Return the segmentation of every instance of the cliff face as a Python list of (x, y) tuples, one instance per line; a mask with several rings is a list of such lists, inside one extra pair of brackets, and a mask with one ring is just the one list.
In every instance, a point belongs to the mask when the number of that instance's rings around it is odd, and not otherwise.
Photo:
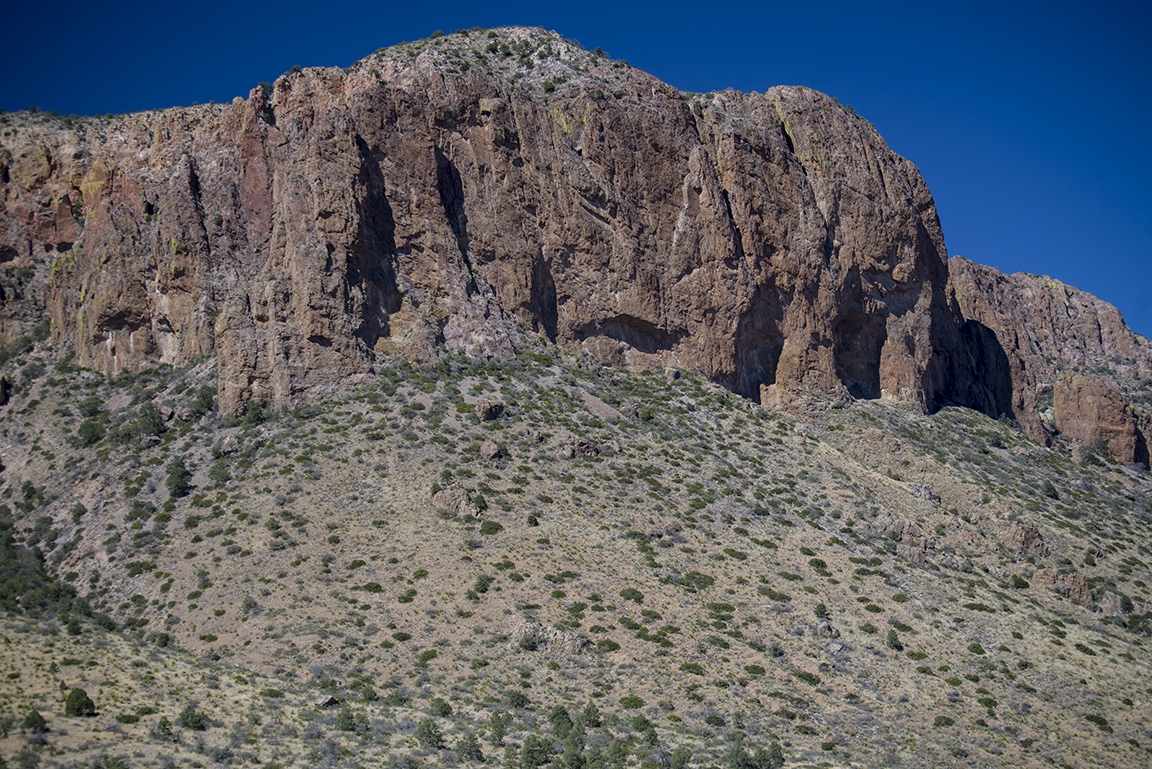
[(753, 398), (810, 389), (836, 396), (896, 397), (932, 408), (951, 382), (942, 356), (959, 344), (947, 295), (944, 245), (932, 198), (915, 167), (888, 149), (872, 127), (823, 95), (801, 88), (691, 98), (620, 62), (599, 59), (549, 33), (515, 28), (489, 36), (454, 36), (379, 52), (346, 71), (312, 68), (280, 78), (267, 96), (259, 89), (230, 105), (167, 110), (86, 125), (82, 134), (46, 128), (5, 137), (14, 171), (4, 178), (6, 260), (53, 259), (50, 311), (56, 339), (75, 339), (80, 362), (107, 372), (218, 354), (222, 400), (233, 409), (251, 396), (277, 405), (314, 397), (370, 373), (376, 356), (396, 351), (422, 361), (441, 343), (478, 355), (509, 356), (539, 335), (617, 365), (684, 365)]
[(1102, 441), (1113, 458), (1129, 463), (1149, 463), (1147, 436), (1152, 433), (1152, 342), (1128, 329), (1119, 310), (1095, 297), (1047, 277), (1020, 273), (1006, 275), (958, 256), (949, 260), (950, 282), (972, 337), (983, 339), (990, 349), (1003, 351), (988, 368), (989, 376), (1010, 380), (1011, 404), (1004, 412), (1016, 417), (1031, 437), (1048, 444), (1052, 434), (1062, 433), (1085, 445)]
[(74, 340), (79, 362), (108, 373), (216, 355), (222, 407), (236, 413), (249, 398), (277, 406), (307, 401), (370, 377), (380, 357), (398, 353), (421, 365), (445, 348), (502, 358), (546, 340), (619, 367), (683, 366), (771, 407), (802, 408), (810, 393), (833, 399), (890, 397), (931, 409), (948, 402), (1021, 417), (1035, 435), (1034, 368), (1003, 352), (1002, 323), (965, 321), (950, 291), (944, 242), (931, 194), (914, 166), (890, 151), (871, 125), (827, 97), (804, 88), (779, 87), (762, 94), (685, 95), (644, 73), (584, 51), (550, 32), (513, 28), (443, 37), (381, 50), (346, 70), (305, 68), (228, 105), (173, 109), (65, 125), (47, 118), (6, 117), (1, 158), (0, 260), (25, 282), (10, 281), (0, 314), (0, 342), (9, 343), (48, 313), (56, 341)]

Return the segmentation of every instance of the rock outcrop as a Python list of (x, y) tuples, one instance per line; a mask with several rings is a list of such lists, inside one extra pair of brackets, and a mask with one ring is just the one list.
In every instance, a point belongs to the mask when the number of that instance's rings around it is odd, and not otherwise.
[(1148, 463), (1147, 436), (1152, 428), (1152, 398), (1147, 397), (1152, 378), (1152, 342), (1128, 329), (1116, 307), (1048, 277), (1020, 273), (1009, 275), (960, 257), (949, 259), (950, 282), (965, 320), (965, 338), (992, 392), (1011, 393), (1009, 401), (995, 403), (999, 412), (1016, 418), (1031, 437), (1047, 444), (1054, 433), (1063, 433), (1086, 445), (1104, 439), (1113, 458), (1128, 463)]
[(824, 95), (800, 87), (689, 97), (626, 64), (596, 57), (551, 33), (514, 27), (494, 33), (523, 56), (488, 53), (489, 37), (454, 35), (380, 51), (346, 70), (308, 68), (231, 103), (87, 121), (72, 131), (49, 122), (15, 130), (5, 163), (3, 245), (6, 262), (53, 262), (48, 307), (56, 340), (74, 339), (80, 363), (110, 373), (215, 354), (219, 361), (221, 403), (234, 413), (250, 397), (277, 405), (313, 399), (371, 375), (376, 360), (393, 352), (426, 364), (441, 345), (479, 356), (507, 356), (543, 337), (616, 366), (685, 366), (754, 399), (768, 386), (783, 400), (808, 389), (837, 397), (895, 397), (930, 409), (952, 394), (951, 351), (958, 349), (955, 307), (948, 301), (944, 243), (933, 201), (915, 166), (891, 152), (871, 125)]
[(1148, 448), (1129, 403), (1118, 386), (1100, 377), (1083, 374), (1067, 374), (1058, 380), (1054, 389), (1054, 418), (1060, 432), (1085, 445), (1103, 444), (1111, 457), (1127, 463), (1148, 463)]
[(316, 68), (292, 72), (229, 103), (68, 122), (44, 115), (6, 115), (0, 155), (0, 258), (7, 277), (0, 295), (0, 344), (9, 345), (49, 316), (54, 341), (74, 344), (78, 363), (109, 374), (215, 356), (221, 407), (237, 415), (249, 399), (279, 407), (314, 400), (371, 378), (379, 362), (395, 354), (426, 367), (447, 347), (475, 357), (507, 357), (548, 342), (618, 367), (685, 367), (764, 405), (806, 414), (852, 398), (892, 398), (929, 410), (951, 403), (1014, 416), (1038, 439), (1047, 439), (1043, 400), (1057, 379), (1051, 367), (1122, 358), (1121, 369), (1149, 376), (1147, 343), (1128, 332), (1114, 309), (1059, 286), (1031, 302), (1017, 276), (1005, 277), (958, 259), (952, 279), (934, 202), (916, 167), (890, 150), (872, 125), (825, 95), (798, 86), (760, 93), (683, 94), (653, 77), (536, 28), (449, 35), (378, 51), (345, 70)]

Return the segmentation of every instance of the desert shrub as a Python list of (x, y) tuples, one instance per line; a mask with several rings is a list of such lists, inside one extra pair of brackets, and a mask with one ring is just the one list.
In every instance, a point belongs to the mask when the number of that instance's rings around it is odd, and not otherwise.
[(442, 717), (447, 717), (453, 712), (451, 705), (441, 698), (434, 698), (431, 702), (431, 708), (434, 713)]
[(191, 488), (192, 475), (186, 466), (183, 457), (173, 460), (167, 467), (168, 474), (165, 482), (171, 498), (179, 498), (187, 495)]
[(27, 714), (23, 720), (22, 727), (26, 730), (34, 732), (42, 732), (47, 730), (46, 721), (42, 715), (33, 707)]
[(188, 703), (178, 716), (175, 722), (178, 726), (196, 731), (205, 731), (208, 727), (208, 719), (203, 713), (199, 711), (193, 703)]
[(105, 429), (101, 423), (90, 419), (83, 422), (77, 430), (76, 443), (79, 447), (88, 447), (100, 442), (105, 437)]
[(94, 716), (96, 711), (94, 702), (89, 698), (84, 689), (76, 687), (72, 689), (65, 701), (65, 714), (69, 716)]
[(642, 603), (644, 596), (639, 590), (629, 587), (620, 591), (620, 596), (625, 599), (634, 601), (637, 603)]
[(644, 706), (644, 701), (639, 697), (633, 694), (630, 694), (620, 699), (620, 705), (626, 709), (638, 709)]
[(498, 522), (490, 520), (486, 520), (481, 524), (480, 531), (481, 534), (489, 536), (494, 535), (503, 530), (503, 526)]
[(1111, 733), (1114, 731), (1105, 717), (1098, 714), (1094, 714), (1086, 716), (1087, 719), (1096, 725), (1099, 730), (1106, 733)]
[(796, 671), (794, 674), (798, 679), (811, 685), (816, 686), (820, 684), (821, 680), (819, 676), (803, 671)]
[(953, 726), (955, 722), (951, 717), (944, 715), (937, 715), (934, 721), (934, 726), (938, 728), (941, 727)]
[(981, 655), (986, 654), (985, 650), (982, 645), (976, 642), (973, 642), (967, 647), (970, 652), (974, 654)]
[(697, 675), (704, 675), (705, 672), (703, 667), (698, 663), (689, 662), (681, 664), (680, 668), (682, 671)]
[(419, 722), (416, 731), (416, 738), (424, 749), (435, 750), (442, 749), (445, 745), (443, 734), (441, 733), (434, 720), (430, 718)]

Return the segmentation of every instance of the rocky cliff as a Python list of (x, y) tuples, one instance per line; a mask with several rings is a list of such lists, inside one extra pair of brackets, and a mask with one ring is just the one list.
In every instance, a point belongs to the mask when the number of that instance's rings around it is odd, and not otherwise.
[(1152, 432), (1152, 341), (1130, 331), (1116, 307), (1051, 278), (1020, 273), (1008, 275), (958, 256), (949, 260), (950, 282), (966, 322), (967, 336), (977, 358), (985, 361), (987, 379), (1010, 382), (1011, 401), (1009, 413), (1017, 419), (1032, 438), (1048, 444), (1054, 434), (1063, 434), (1080, 443), (1104, 445), (1112, 458), (1131, 464), (1149, 462), (1147, 438)]
[(107, 373), (216, 355), (221, 405), (236, 413), (249, 398), (277, 406), (307, 401), (371, 376), (381, 357), (400, 354), (419, 364), (450, 348), (475, 356), (511, 357), (518, 350), (549, 342), (617, 366), (684, 366), (764, 404), (794, 409), (808, 398), (894, 398), (929, 410), (948, 402), (1031, 419), (1028, 371), (1016, 372), (992, 321), (967, 322), (952, 296), (945, 245), (931, 194), (914, 165), (890, 151), (872, 125), (821, 93), (789, 86), (756, 93), (683, 94), (652, 77), (540, 29), (512, 28), (450, 35), (381, 50), (345, 70), (311, 68), (289, 73), (230, 103), (72, 122), (26, 115), (5, 116), (0, 154), (0, 257), (11, 276), (0, 311), (0, 340), (9, 344), (47, 312), (55, 341), (74, 341), (79, 362)]

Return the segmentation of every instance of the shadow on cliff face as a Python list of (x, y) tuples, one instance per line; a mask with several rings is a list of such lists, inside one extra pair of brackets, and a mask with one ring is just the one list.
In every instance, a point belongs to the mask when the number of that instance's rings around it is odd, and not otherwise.
[(464, 202), (463, 183), (458, 169), (439, 147), (435, 147), (438, 192), (446, 217), (455, 237), (460, 254), (467, 262), (470, 246), (468, 231), (468, 220)]
[(1150, 456), (1149, 448), (1146, 435), (1137, 428), (1136, 437), (1135, 460), (1137, 465), (1141, 465), (1146, 471), (1152, 466), (1152, 456)]
[(888, 338), (884, 317), (854, 315), (841, 320), (834, 329), (834, 357), (838, 377), (853, 398), (862, 399), (875, 399), (881, 396), (880, 360), (884, 345)]
[(364, 191), (359, 218), (360, 227), (348, 261), (348, 284), (358, 286), (364, 298), (364, 313), (357, 334), (370, 350), (379, 338), (389, 336), (388, 316), (400, 310), (402, 300), (394, 263), (396, 251), (395, 234), (396, 225), (391, 207), (386, 197), (386, 183), (370, 149), (362, 138), (357, 137), (357, 145), (361, 155), (361, 165), (359, 183)]
[(974, 320), (966, 320), (960, 329), (962, 350), (958, 351), (961, 359), (954, 361), (951, 367), (953, 373), (945, 393), (945, 399), (955, 405), (971, 408), (997, 419), (1005, 416), (1017, 418), (1012, 406), (1012, 384), (1010, 362), (1004, 349), (994, 332), (989, 328)]

